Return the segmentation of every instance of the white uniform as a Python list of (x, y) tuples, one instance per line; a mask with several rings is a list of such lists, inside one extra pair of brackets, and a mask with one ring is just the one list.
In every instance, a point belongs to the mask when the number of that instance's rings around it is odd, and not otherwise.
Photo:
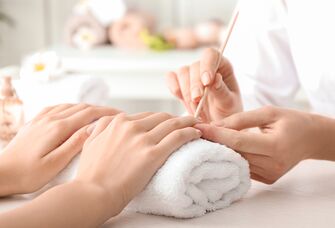
[(233, 65), (240, 85), (244, 104), (246, 109), (250, 109), (269, 104), (286, 107), (293, 107), (293, 101), (297, 91), (302, 88), (307, 96), (313, 111), (326, 115), (335, 116), (335, 0), (245, 0), (241, 6), (240, 16), (226, 51), (226, 55)]

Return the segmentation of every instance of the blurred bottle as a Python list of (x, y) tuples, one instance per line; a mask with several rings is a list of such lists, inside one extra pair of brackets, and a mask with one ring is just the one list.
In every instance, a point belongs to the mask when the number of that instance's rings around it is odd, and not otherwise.
[(0, 93), (0, 139), (2, 144), (7, 144), (17, 133), (24, 123), (23, 107), (23, 103), (18, 97), (12, 85), (12, 78), (7, 76), (2, 78)]

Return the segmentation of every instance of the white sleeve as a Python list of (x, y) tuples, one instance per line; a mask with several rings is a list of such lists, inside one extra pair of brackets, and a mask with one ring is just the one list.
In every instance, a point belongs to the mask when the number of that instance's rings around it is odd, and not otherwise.
[(261, 106), (270, 104), (278, 106), (292, 107), (294, 105), (293, 101), (296, 93), (299, 87), (299, 83), (291, 52), (287, 30), (287, 11), (283, 0), (256, 0), (252, 1), (246, 0), (241, 5), (239, 17), (225, 53), (226, 57), (230, 60), (233, 65), (237, 79), (239, 83), (241, 91), (243, 103), (245, 110), (257, 108)]

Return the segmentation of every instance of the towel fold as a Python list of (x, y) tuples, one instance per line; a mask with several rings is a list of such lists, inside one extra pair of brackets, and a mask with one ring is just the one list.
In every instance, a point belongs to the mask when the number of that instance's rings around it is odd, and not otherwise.
[[(132, 202), (128, 205), (127, 210), (131, 210), (142, 213), (169, 216), (180, 218), (190, 218), (202, 216), (209, 212), (224, 208), (241, 198), (248, 190), (251, 184), (248, 163), (239, 154), (223, 145), (200, 139), (186, 144), (176, 151), (157, 172), (142, 193), (135, 197)], [(72, 166), (78, 166), (78, 161), (75, 159), (70, 166), (62, 172), (57, 178), (52, 181), (55, 184), (63, 183), (74, 177), (77, 169)]]
[(169, 158), (161, 169), (156, 174), (143, 192), (134, 199), (129, 205), (129, 209), (144, 213), (177, 217), (178, 218), (187, 218), (198, 217), (210, 212), (226, 207), (243, 196), (248, 190), (251, 184), (249, 172), (249, 167), (247, 161), (234, 151), (222, 145), (200, 139), (184, 145)]

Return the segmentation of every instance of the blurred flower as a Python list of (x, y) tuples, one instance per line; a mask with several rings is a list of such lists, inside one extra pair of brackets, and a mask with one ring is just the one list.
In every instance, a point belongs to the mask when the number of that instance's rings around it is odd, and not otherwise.
[(61, 63), (60, 59), (55, 52), (41, 52), (39, 53), (34, 54), (31, 56), (26, 58), (24, 62), (23, 63), (20, 74), (21, 79), (37, 80), (46, 81), (50, 79), (51, 77), (59, 75), (61, 72)]
[(91, 48), (96, 44), (97, 38), (94, 30), (88, 27), (83, 27), (79, 28), (75, 34), (74, 34), (72, 42), (78, 48), (86, 50)]

